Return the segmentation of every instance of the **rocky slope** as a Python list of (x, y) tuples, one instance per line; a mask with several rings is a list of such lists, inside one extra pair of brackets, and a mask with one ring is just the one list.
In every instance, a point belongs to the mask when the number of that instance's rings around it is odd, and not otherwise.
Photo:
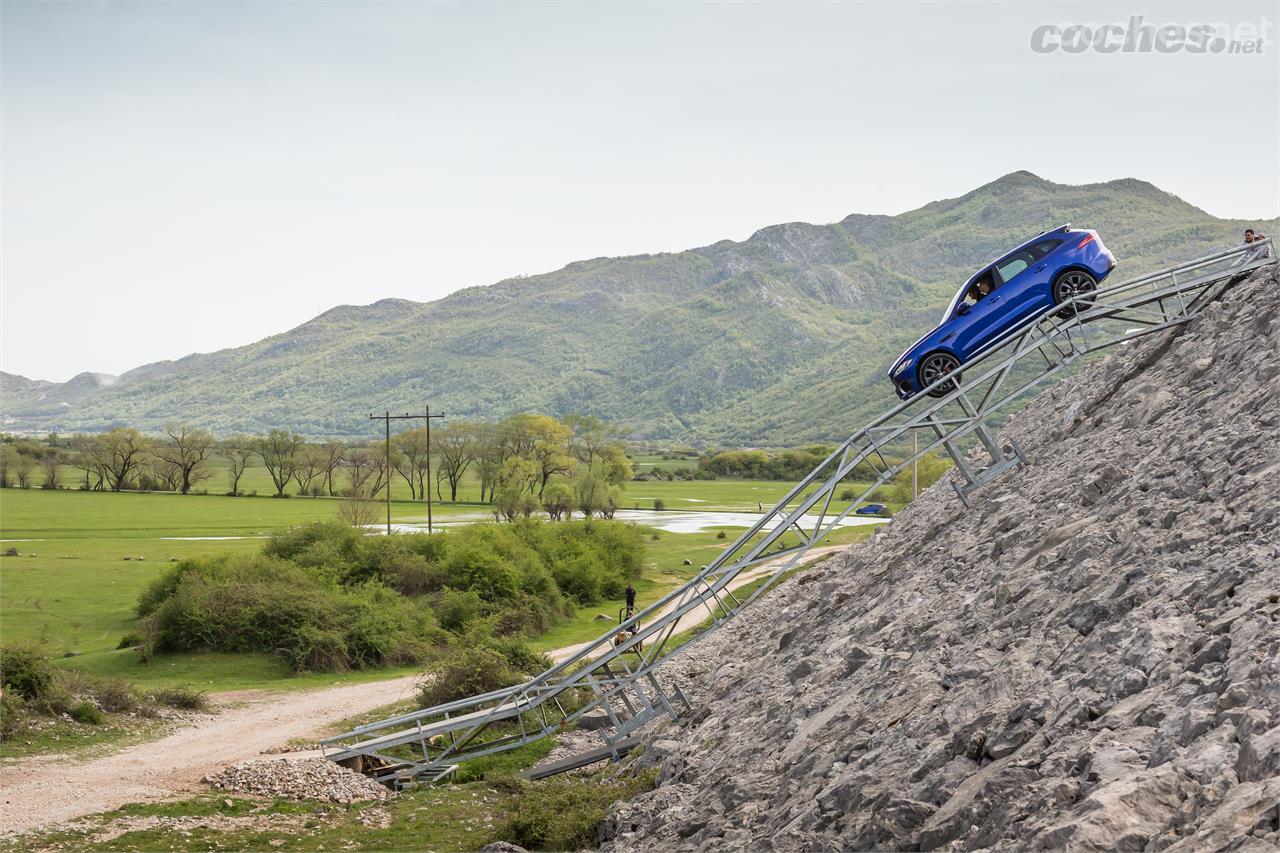
[(1236, 288), (1192, 325), (1128, 346), (1040, 396), (1005, 428), (1036, 462), (980, 491), (966, 512), (944, 481), (870, 540), (777, 591), (670, 666), (685, 675), (696, 712), (652, 735), (646, 759), (662, 765), (658, 789), (618, 808), (601, 830), (614, 851), (665, 849), (863, 850), (867, 849), (1276, 850), (1280, 841), (1280, 298), (1273, 267)]

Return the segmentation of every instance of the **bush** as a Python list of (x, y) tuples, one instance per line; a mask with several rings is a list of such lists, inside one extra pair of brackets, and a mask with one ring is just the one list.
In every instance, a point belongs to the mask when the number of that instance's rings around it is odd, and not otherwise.
[(105, 718), (101, 710), (92, 703), (88, 701), (82, 701), (71, 707), (68, 713), (75, 721), (86, 724), (95, 725), (101, 724)]
[(607, 782), (590, 778), (556, 778), (538, 782), (529, 782), (516, 778), (500, 780), (500, 784), (519, 792), (513, 799), (504, 820), (495, 828), (494, 840), (504, 840), (532, 850), (577, 850), (596, 846), (596, 828), (604, 819), (610, 805), (653, 788), (656, 776), (656, 768), (637, 775)]
[(181, 710), (204, 710), (208, 705), (205, 692), (188, 685), (159, 689), (151, 698), (158, 704)]
[(656, 511), (665, 511), (666, 507), (665, 502), (661, 499), (654, 499), (653, 504), (653, 509)]
[(716, 539), (723, 540), (727, 538), (726, 532), (723, 530), (719, 530), (716, 536)]
[(277, 653), (295, 670), (360, 668), (387, 664), (393, 655), (400, 661), (417, 640), (430, 636), (436, 626), (428, 608), (375, 583), (343, 588), (328, 571), (314, 572), (284, 560), (267, 556), (225, 557), (184, 561), (152, 585), (170, 591), (149, 614), (144, 624), (145, 652), (203, 650)]
[(93, 691), (99, 707), (103, 710), (112, 713), (121, 713), (135, 710), (139, 703), (131, 685), (121, 679), (114, 679), (101, 684)]
[(422, 707), (427, 708), (495, 690), (515, 684), (521, 680), (500, 652), (483, 645), (453, 647), (441, 658), (426, 668), (418, 687), (418, 700)]
[(0, 680), (6, 692), (13, 690), (24, 699), (32, 701), (43, 701), (49, 698), (54, 686), (54, 670), (47, 655), (31, 646), (16, 644), (4, 646), (0, 651)]

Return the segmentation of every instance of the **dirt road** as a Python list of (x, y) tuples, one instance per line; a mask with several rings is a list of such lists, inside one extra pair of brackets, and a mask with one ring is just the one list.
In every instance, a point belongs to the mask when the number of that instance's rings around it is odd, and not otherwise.
[[(168, 799), (177, 794), (204, 790), (200, 780), (230, 763), (252, 759), (266, 749), (285, 745), (289, 740), (319, 738), (326, 724), (410, 697), (417, 676), (406, 676), (395, 679), (296, 692), (234, 695), (235, 702), (217, 714), (180, 729), (164, 737), (84, 761), (57, 756), (39, 756), (0, 766), (0, 837), (120, 807), (124, 803)], [(771, 562), (744, 573), (729, 585), (733, 590), (776, 568)], [(700, 608), (679, 620), (680, 632), (704, 622), (709, 612)], [(562, 660), (586, 644), (578, 644), (549, 652), (553, 659)], [(845, 546), (814, 548), (810, 558), (824, 556)]]

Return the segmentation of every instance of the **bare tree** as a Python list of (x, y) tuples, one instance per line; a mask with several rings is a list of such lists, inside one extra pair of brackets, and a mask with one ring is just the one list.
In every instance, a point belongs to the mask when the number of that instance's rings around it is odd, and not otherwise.
[(375, 497), (383, 487), (385, 476), (385, 462), (381, 455), (366, 447), (350, 448), (345, 457), (344, 464), (348, 471), (351, 481), (351, 490), (353, 494), (359, 493)]
[[(194, 484), (211, 476), (206, 460), (214, 448), (214, 436), (206, 430), (193, 428), (186, 424), (165, 426), (166, 439), (152, 448), (153, 455), (166, 464), (166, 475), (177, 469), (178, 475), (170, 490), (180, 491), (186, 496)], [(162, 476), (157, 470), (157, 477), (168, 485), (172, 477)]]
[(328, 456), (324, 448), (314, 445), (306, 445), (300, 449), (297, 455), (296, 467), (293, 476), (299, 488), (299, 494), (305, 495), (313, 493), (313, 484), (323, 475)]
[(69, 441), (72, 451), (69, 458), (70, 464), (83, 473), (81, 487), (85, 490), (101, 490), (103, 477), (95, 455), (92, 451), (92, 445), (97, 440), (94, 436), (83, 434), (75, 434)]
[(58, 489), (62, 465), (65, 459), (65, 453), (58, 447), (48, 447), (40, 459), (39, 464), (44, 473), (43, 489), (54, 490)]
[(335, 441), (329, 441), (322, 446), (325, 456), (324, 474), (326, 490), (329, 496), (334, 496), (333, 479), (334, 473), (341, 465), (348, 448), (345, 444)]
[(360, 490), (355, 490), (352, 494), (342, 499), (339, 504), (338, 511), (338, 517), (357, 529), (366, 529), (370, 527), (377, 521), (379, 509), (378, 503)]
[(303, 437), (285, 430), (273, 429), (265, 436), (260, 436), (254, 439), (254, 449), (262, 460), (270, 475), (276, 488), (276, 496), (283, 496), (285, 488), (293, 477), (297, 467), (299, 452), (304, 442)]
[(392, 439), (393, 464), (396, 470), (410, 486), (412, 499), (425, 498), (427, 485), (425, 481), (428, 458), (427, 430), (423, 428), (406, 430)]
[(0, 448), (0, 487), (5, 488), (11, 488), (14, 481), (14, 465), (16, 461), (17, 451), (15, 447), (9, 443), (4, 443)]
[(159, 456), (153, 453), (148, 461), (149, 472), (155, 486), (164, 491), (179, 492), (182, 486), (182, 469), (179, 464)]
[(229, 461), (231, 494), (235, 495), (239, 494), (239, 484), (247, 468), (252, 466), (258, 455), (253, 448), (253, 439), (247, 436), (233, 436), (221, 442), (219, 448), (220, 454)]
[(144, 461), (149, 442), (138, 430), (131, 428), (117, 428), (103, 434), (89, 447), (101, 469), (109, 489), (117, 492), (127, 488), (139, 465)]

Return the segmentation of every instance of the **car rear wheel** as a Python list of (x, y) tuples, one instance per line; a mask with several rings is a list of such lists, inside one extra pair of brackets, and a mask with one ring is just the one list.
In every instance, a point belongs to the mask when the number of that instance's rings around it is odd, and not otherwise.
[[(922, 361), (919, 368), (919, 378), (922, 389), (945, 376), (952, 375), (959, 379), (959, 361), (949, 353), (943, 352), (935, 352), (925, 357)], [(947, 381), (928, 392), (931, 397), (942, 397), (954, 390), (956, 386), (954, 382)]]
[(1087, 272), (1072, 269), (1062, 273), (1055, 281), (1053, 287), (1054, 304), (1062, 304), (1074, 298), (1076, 302), (1066, 306), (1058, 315), (1064, 318), (1070, 318), (1080, 310), (1084, 310), (1093, 305), (1092, 293), (1097, 290), (1097, 280)]

